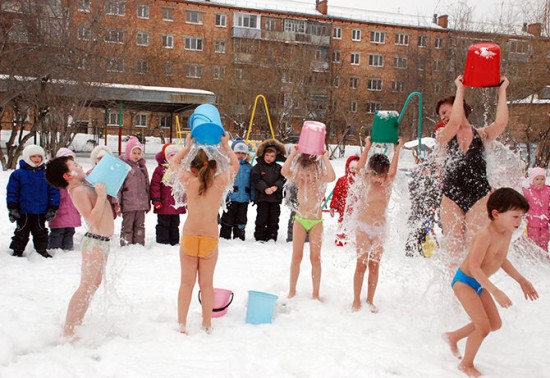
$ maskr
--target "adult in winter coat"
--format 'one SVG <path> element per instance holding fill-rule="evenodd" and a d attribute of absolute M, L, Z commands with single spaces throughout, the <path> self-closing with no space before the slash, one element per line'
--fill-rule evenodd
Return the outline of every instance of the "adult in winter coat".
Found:
<path fill-rule="evenodd" d="M 268 139 L 261 143 L 257 151 L 257 162 L 252 169 L 251 178 L 251 182 L 254 189 L 254 201 L 257 206 L 257 212 L 254 236 L 256 241 L 260 241 L 277 240 L 279 225 L 280 207 L 283 197 L 283 188 L 285 180 L 281 173 L 281 167 L 276 160 L 284 160 L 284 156 L 286 151 L 283 144 L 274 139 Z"/>
<path fill-rule="evenodd" d="M 545 169 L 538 167 L 528 169 L 529 187 L 523 188 L 523 193 L 530 205 L 530 209 L 526 215 L 527 223 L 527 231 L 528 237 L 532 239 L 536 244 L 546 251 L 548 251 L 548 244 L 550 240 L 549 226 L 550 220 L 550 186 L 546 185 L 546 174 Z"/>

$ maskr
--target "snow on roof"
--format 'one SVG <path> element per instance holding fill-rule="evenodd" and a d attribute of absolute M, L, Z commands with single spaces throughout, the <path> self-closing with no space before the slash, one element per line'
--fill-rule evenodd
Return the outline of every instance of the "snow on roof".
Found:
<path fill-rule="evenodd" d="M 533 94 L 521 99 L 510 101 L 507 102 L 510 104 L 550 104 L 550 98 L 539 98 L 539 94 Z M 546 86 L 548 87 L 545 87 L 545 91 L 550 91 L 550 86 Z M 543 92 L 544 94 L 544 89 Z"/>
<path fill-rule="evenodd" d="M 421 144 L 431 149 L 435 148 L 436 143 L 436 139 L 429 137 L 425 137 L 421 138 Z M 417 147 L 418 145 L 418 139 L 417 139 L 404 143 L 404 147 L 407 149 L 412 149 Z"/>

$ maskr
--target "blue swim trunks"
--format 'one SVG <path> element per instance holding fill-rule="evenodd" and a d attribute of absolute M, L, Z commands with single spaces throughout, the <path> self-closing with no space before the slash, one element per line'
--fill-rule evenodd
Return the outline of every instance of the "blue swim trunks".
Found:
<path fill-rule="evenodd" d="M 467 275 L 458 268 L 458 269 L 452 281 L 451 286 L 452 288 L 454 285 L 456 281 L 461 282 L 473 288 L 479 296 L 483 293 L 482 292 L 483 288 L 482 287 L 476 279 Z"/>

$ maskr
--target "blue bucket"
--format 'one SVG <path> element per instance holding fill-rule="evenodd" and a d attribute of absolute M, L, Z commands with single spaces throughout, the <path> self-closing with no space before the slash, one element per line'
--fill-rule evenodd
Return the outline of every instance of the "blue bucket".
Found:
<path fill-rule="evenodd" d="M 219 144 L 223 135 L 225 135 L 225 131 L 222 125 L 221 118 L 218 110 L 215 106 L 208 104 L 204 104 L 197 107 L 189 119 L 189 127 L 191 130 L 191 135 L 198 144 L 212 145 Z"/>
<path fill-rule="evenodd" d="M 248 299 L 246 322 L 250 324 L 272 324 L 272 318 L 278 296 L 267 293 L 255 291 L 248 291 L 249 294 Z"/>
<path fill-rule="evenodd" d="M 123 161 L 109 154 L 105 154 L 103 158 L 99 162 L 93 169 L 91 173 L 86 177 L 86 181 L 94 186 L 97 182 L 105 185 L 107 194 L 113 197 L 117 197 L 119 190 L 131 169 L 129 165 Z"/>

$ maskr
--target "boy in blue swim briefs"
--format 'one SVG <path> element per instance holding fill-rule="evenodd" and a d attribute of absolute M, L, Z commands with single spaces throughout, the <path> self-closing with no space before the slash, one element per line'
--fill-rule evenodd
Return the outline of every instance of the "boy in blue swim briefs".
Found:
<path fill-rule="evenodd" d="M 473 361 L 483 340 L 491 331 L 495 331 L 501 327 L 502 322 L 495 304 L 495 300 L 501 306 L 505 308 L 511 307 L 512 303 L 508 296 L 490 281 L 489 277 L 501 268 L 510 276 L 519 283 L 526 299 L 534 300 L 538 299 L 538 294 L 530 282 L 518 272 L 507 258 L 508 250 L 513 232 L 519 228 L 523 215 L 529 210 L 529 204 L 523 196 L 512 188 L 500 188 L 491 194 L 487 203 L 487 209 L 490 222 L 474 236 L 470 250 L 468 254 L 460 266 L 452 282 L 452 287 L 456 296 L 471 319 L 470 323 L 454 331 L 444 333 L 443 338 L 449 345 L 454 355 L 460 359 L 457 343 L 462 339 L 467 337 L 465 352 L 458 369 L 471 377 L 478 377 L 482 374 L 474 367 Z"/>

